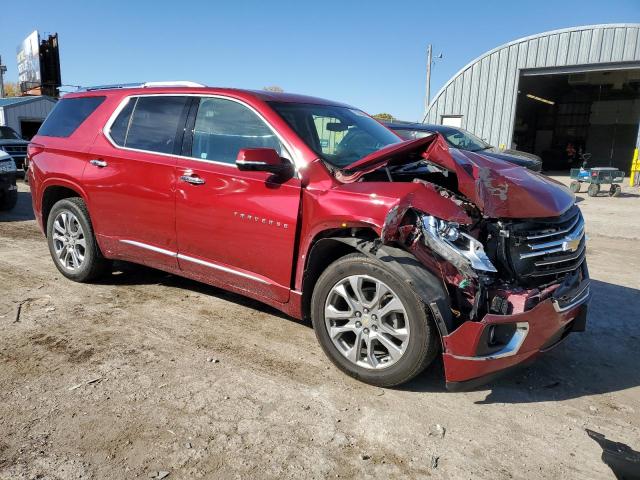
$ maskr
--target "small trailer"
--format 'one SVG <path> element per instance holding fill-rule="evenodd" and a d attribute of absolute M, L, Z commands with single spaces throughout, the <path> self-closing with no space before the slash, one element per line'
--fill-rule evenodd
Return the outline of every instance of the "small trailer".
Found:
<path fill-rule="evenodd" d="M 612 167 L 598 167 L 589 169 L 581 168 L 574 168 L 570 170 L 570 178 L 573 180 L 570 185 L 570 190 L 574 193 L 579 193 L 582 183 L 588 183 L 588 195 L 592 197 L 597 196 L 600 191 L 600 185 L 604 185 L 609 184 L 610 186 L 608 193 L 609 196 L 616 197 L 620 195 L 621 189 L 620 183 L 624 180 L 624 172 Z"/>

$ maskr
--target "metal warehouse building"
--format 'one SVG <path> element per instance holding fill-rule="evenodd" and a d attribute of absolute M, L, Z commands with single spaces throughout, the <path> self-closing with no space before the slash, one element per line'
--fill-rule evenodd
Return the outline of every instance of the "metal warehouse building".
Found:
<path fill-rule="evenodd" d="M 45 96 L 28 96 L 26 97 L 16 97 L 0 98 L 0 126 L 7 126 L 13 129 L 26 139 L 33 137 L 48 114 L 54 108 L 56 101 L 54 98 Z"/>
<path fill-rule="evenodd" d="M 605 24 L 564 29 L 539 34 L 516 40 L 485 53 L 467 65 L 445 84 L 430 103 L 425 118 L 426 123 L 461 126 L 496 146 L 527 151 L 541 156 L 547 169 L 569 167 L 568 150 L 591 152 L 590 166 L 608 166 L 617 167 L 629 173 L 631 162 L 638 145 L 638 126 L 640 122 L 640 24 Z"/>

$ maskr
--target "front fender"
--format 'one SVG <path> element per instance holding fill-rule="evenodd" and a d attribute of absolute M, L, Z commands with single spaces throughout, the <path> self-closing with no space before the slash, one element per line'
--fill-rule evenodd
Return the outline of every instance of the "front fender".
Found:
<path fill-rule="evenodd" d="M 337 237 L 330 240 L 344 243 L 370 257 L 375 258 L 384 264 L 403 280 L 409 284 L 431 314 L 441 336 L 444 337 L 454 330 L 453 318 L 451 312 L 448 294 L 442 280 L 423 265 L 410 253 L 400 248 L 389 245 L 382 245 L 380 241 L 363 239 L 354 237 Z"/>

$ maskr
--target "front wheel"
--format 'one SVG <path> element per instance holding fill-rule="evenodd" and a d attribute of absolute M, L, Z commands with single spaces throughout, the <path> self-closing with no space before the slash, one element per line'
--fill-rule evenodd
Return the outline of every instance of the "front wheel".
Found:
<path fill-rule="evenodd" d="M 600 190 L 600 185 L 598 184 L 593 183 L 589 185 L 588 190 L 588 195 L 591 197 L 596 197 L 598 194 Z"/>
<path fill-rule="evenodd" d="M 437 331 L 427 312 L 426 307 L 413 290 L 380 261 L 358 253 L 340 258 L 329 266 L 318 279 L 312 297 L 312 321 L 316 335 L 324 351 L 334 364 L 344 372 L 369 384 L 388 387 L 398 385 L 408 381 L 424 370 L 438 354 Z"/>

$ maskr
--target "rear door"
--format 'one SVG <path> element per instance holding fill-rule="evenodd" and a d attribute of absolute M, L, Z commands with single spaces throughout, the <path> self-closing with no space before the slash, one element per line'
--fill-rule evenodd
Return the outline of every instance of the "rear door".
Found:
<path fill-rule="evenodd" d="M 131 96 L 104 130 L 106 135 L 100 135 L 90 151 L 91 159 L 84 172 L 83 181 L 87 190 L 92 215 L 101 246 L 107 249 L 110 255 L 150 265 L 177 268 L 177 245 L 175 227 L 175 170 L 180 149 L 189 100 L 189 97 L 170 95 Z"/>
<path fill-rule="evenodd" d="M 247 105 L 233 99 L 218 97 L 195 97 L 183 151 L 177 167 L 176 224 L 180 268 L 202 277 L 213 283 L 228 285 L 283 302 L 289 297 L 297 220 L 300 200 L 301 186 L 297 177 L 276 181 L 271 173 L 264 172 L 243 172 L 238 170 L 235 164 L 238 151 L 243 148 L 274 148 L 283 156 L 289 156 L 287 149 L 274 131 L 258 113 Z"/>

